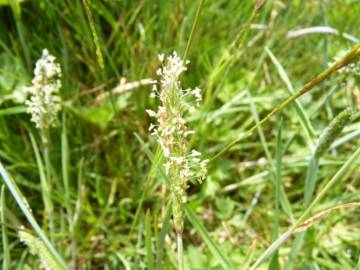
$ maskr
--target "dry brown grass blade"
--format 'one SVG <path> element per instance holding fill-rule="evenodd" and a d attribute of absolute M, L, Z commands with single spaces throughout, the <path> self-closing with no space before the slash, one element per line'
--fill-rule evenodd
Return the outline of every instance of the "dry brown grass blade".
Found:
<path fill-rule="evenodd" d="M 124 78 L 123 77 L 120 81 L 119 85 L 118 85 L 109 92 L 106 92 L 101 94 L 96 97 L 96 103 L 99 103 L 111 94 L 121 94 L 146 85 L 151 85 L 155 83 L 156 83 L 156 81 L 150 78 L 147 78 L 132 82 L 126 82 L 126 79 Z"/>

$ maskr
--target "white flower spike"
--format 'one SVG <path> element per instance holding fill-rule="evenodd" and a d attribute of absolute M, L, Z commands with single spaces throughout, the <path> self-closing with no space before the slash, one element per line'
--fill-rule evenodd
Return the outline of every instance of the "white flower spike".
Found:
<path fill-rule="evenodd" d="M 43 131 L 47 130 L 50 126 L 54 126 L 57 122 L 57 115 L 61 108 L 61 101 L 58 95 L 61 85 L 61 69 L 59 64 L 55 62 L 55 57 L 50 54 L 47 49 L 44 49 L 41 57 L 37 62 L 34 71 L 34 77 L 32 81 L 32 86 L 27 89 L 30 94 L 29 99 L 25 102 L 27 106 L 27 110 L 31 115 L 31 121 L 35 123 L 36 127 Z"/>
<path fill-rule="evenodd" d="M 165 171 L 171 181 L 171 186 L 170 186 L 173 205 L 174 226 L 177 232 L 181 233 L 183 229 L 184 218 L 183 205 L 187 200 L 186 190 L 188 181 L 195 178 L 201 182 L 206 174 L 206 166 L 209 161 L 200 159 L 201 153 L 193 149 L 189 154 L 187 151 L 187 140 L 189 135 L 195 133 L 187 129 L 184 117 L 186 112 L 191 112 L 199 103 L 202 99 L 200 88 L 190 89 L 182 89 L 179 78 L 182 73 L 186 71 L 186 67 L 175 51 L 172 55 L 165 57 L 162 53 L 158 57 L 163 66 L 156 71 L 160 78 L 160 88 L 153 87 L 151 97 L 158 97 L 161 103 L 156 112 L 151 110 L 146 110 L 150 117 L 155 117 L 158 123 L 155 125 L 151 124 L 149 128 L 156 137 L 162 149 L 166 159 L 165 166 Z"/>

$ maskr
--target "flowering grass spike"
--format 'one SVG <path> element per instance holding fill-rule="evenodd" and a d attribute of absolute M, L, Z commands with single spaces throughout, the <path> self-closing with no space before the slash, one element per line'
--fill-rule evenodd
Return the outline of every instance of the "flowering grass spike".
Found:
<path fill-rule="evenodd" d="M 41 58 L 37 61 L 32 82 L 32 86 L 28 88 L 28 91 L 31 95 L 26 102 L 27 110 L 31 115 L 31 121 L 35 123 L 36 127 L 40 129 L 44 133 L 50 126 L 54 126 L 57 122 L 57 115 L 61 108 L 61 101 L 58 93 L 61 87 L 61 69 L 59 64 L 55 62 L 55 57 L 50 54 L 47 49 L 43 49 Z"/>
<path fill-rule="evenodd" d="M 148 115 L 157 119 L 157 125 L 151 124 L 149 130 L 157 139 L 162 148 L 164 156 L 166 157 L 165 170 L 171 182 L 170 189 L 173 206 L 173 211 L 174 225 L 177 233 L 181 234 L 183 229 L 184 219 L 184 214 L 183 205 L 187 200 L 186 190 L 188 181 L 192 179 L 196 179 L 202 181 L 206 173 L 207 160 L 200 159 L 201 153 L 195 150 L 188 151 L 187 146 L 188 135 L 195 133 L 187 128 L 184 116 L 187 112 L 192 112 L 202 99 L 199 88 L 191 89 L 182 89 L 180 83 L 179 77 L 186 70 L 186 66 L 175 52 L 165 59 L 165 55 L 159 55 L 159 59 L 163 66 L 156 71 L 160 78 L 160 90 L 154 85 L 151 96 L 159 98 L 161 103 L 157 111 L 147 110 Z"/>
<path fill-rule="evenodd" d="M 20 241 L 27 245 L 29 248 L 32 255 L 38 256 L 41 266 L 42 269 L 49 270 L 62 270 L 63 268 L 62 266 L 58 264 L 41 240 L 29 233 L 25 231 L 21 230 L 20 232 L 19 230 L 19 235 Z"/>

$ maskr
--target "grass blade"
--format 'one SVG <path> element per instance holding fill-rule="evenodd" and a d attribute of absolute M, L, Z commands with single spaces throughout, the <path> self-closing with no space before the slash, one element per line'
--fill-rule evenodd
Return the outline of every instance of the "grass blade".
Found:
<path fill-rule="evenodd" d="M 69 214 L 71 217 L 71 211 L 69 203 L 70 202 L 69 179 L 69 147 L 67 133 L 66 120 L 66 116 L 64 111 L 63 116 L 62 123 L 61 144 L 62 172 L 63 182 L 65 194 L 66 202 L 68 209 Z"/>
<path fill-rule="evenodd" d="M 169 229 L 170 225 L 171 216 L 172 210 L 171 204 L 169 203 L 166 210 L 166 213 L 164 218 L 162 227 L 160 231 L 158 242 L 158 246 L 156 260 L 156 270 L 161 270 L 162 268 L 162 261 L 164 252 L 165 238 Z"/>
<path fill-rule="evenodd" d="M 206 244 L 213 255 L 219 262 L 222 265 L 223 269 L 234 269 L 231 262 L 230 261 L 220 250 L 221 250 L 210 237 L 205 227 L 204 226 L 190 207 L 186 205 L 185 207 L 185 211 L 187 215 L 188 219 L 189 219 L 193 226 L 200 235 Z"/>
<path fill-rule="evenodd" d="M 63 269 L 68 269 L 65 263 L 61 257 L 51 243 L 37 222 L 32 214 L 28 204 L 25 198 L 17 186 L 15 182 L 11 179 L 9 175 L 0 161 L 0 173 L 7 187 L 23 213 L 41 240 L 49 251 L 56 261 L 60 264 Z"/>
<path fill-rule="evenodd" d="M 152 270 L 154 269 L 154 257 L 152 245 L 152 239 L 151 220 L 151 216 L 149 208 L 146 213 L 145 220 L 145 232 L 146 230 L 145 237 L 146 252 L 147 262 L 147 269 Z"/>
<path fill-rule="evenodd" d="M 99 66 L 102 69 L 104 69 L 104 62 L 100 44 L 98 36 L 96 30 L 93 16 L 89 6 L 89 0 L 83 0 L 83 3 L 86 13 L 89 23 L 91 31 L 93 37 L 93 41 L 95 45 L 96 53 L 97 58 Z"/>
<path fill-rule="evenodd" d="M 316 187 L 317 173 L 319 165 L 318 159 L 317 159 L 313 156 L 312 156 L 309 161 L 304 187 L 304 207 L 307 207 L 310 203 L 314 193 Z"/>
<path fill-rule="evenodd" d="M 302 224 L 309 215 L 314 208 L 319 202 L 319 201 L 323 199 L 326 194 L 333 186 L 333 185 L 341 180 L 345 177 L 347 177 L 354 167 L 354 164 L 360 156 L 360 146 L 350 157 L 337 172 L 319 193 L 317 196 L 293 226 L 289 227 L 291 228 L 283 234 L 275 241 L 271 244 L 268 248 L 257 260 L 249 270 L 255 270 L 259 266 L 282 244 L 291 236 L 298 226 Z"/>
<path fill-rule="evenodd" d="M 196 13 L 195 17 L 190 34 L 186 47 L 183 58 L 183 61 L 186 61 L 188 54 L 190 48 L 192 43 L 195 32 L 199 22 L 201 13 L 203 8 L 204 0 L 200 0 L 200 2 L 197 10 Z"/>
<path fill-rule="evenodd" d="M 263 147 L 267 158 L 269 163 L 270 163 L 271 167 L 272 180 L 274 184 L 275 185 L 277 174 L 276 176 L 277 170 L 276 165 L 274 165 L 273 159 L 272 159 L 268 145 L 263 131 L 261 126 L 259 124 L 257 128 L 258 130 L 259 136 Z M 280 199 L 281 205 L 285 212 L 289 217 L 292 222 L 294 222 L 294 217 L 292 212 L 291 205 L 284 190 L 282 186 L 279 186 L 280 190 Z M 256 108 L 251 95 L 249 91 L 248 94 L 250 101 L 251 110 L 253 114 L 256 124 L 260 123 L 259 122 L 259 116 L 257 112 Z"/>
<path fill-rule="evenodd" d="M 2 244 L 3 256 L 2 269 L 5 270 L 10 270 L 10 254 L 8 242 L 7 231 L 5 224 L 6 224 L 5 215 L 5 207 L 6 209 L 5 200 L 5 187 L 6 186 L 2 185 L 1 192 L 1 223 L 3 224 L 2 227 Z"/>
<path fill-rule="evenodd" d="M 256 250 L 257 240 L 255 239 L 252 243 L 246 256 L 244 262 L 242 269 L 248 269 L 249 265 L 250 267 L 251 262 Z"/>
<path fill-rule="evenodd" d="M 39 150 L 34 137 L 30 132 L 30 137 L 32 145 L 35 155 L 39 174 L 43 199 L 45 208 L 47 212 L 47 214 L 51 213 L 53 210 L 53 204 L 51 198 L 50 190 L 48 180 L 46 176 L 45 170 L 42 159 L 41 158 Z"/>
<path fill-rule="evenodd" d="M 282 150 L 282 145 L 281 141 L 282 129 L 282 117 L 279 122 L 276 143 L 276 159 L 274 189 L 275 187 L 275 210 L 274 221 L 273 240 L 277 239 L 279 235 L 280 223 L 280 198 L 281 184 Z M 279 255 L 277 250 L 272 257 L 269 266 L 269 270 L 276 270 L 280 269 L 279 259 Z"/>
<path fill-rule="evenodd" d="M 306 135 L 307 142 L 310 148 L 311 147 L 315 144 L 314 143 L 315 132 L 313 128 L 309 118 L 306 114 L 304 109 L 301 104 L 298 100 L 295 100 L 295 108 L 300 120 L 300 123 Z M 268 48 L 265 48 L 265 50 L 269 56 L 271 60 L 275 66 L 278 72 L 280 77 L 286 85 L 287 87 L 288 92 L 290 96 L 294 94 L 294 90 L 289 78 L 287 75 L 285 70 L 278 60 Z"/>
<path fill-rule="evenodd" d="M 0 116 L 10 115 L 17 114 L 25 113 L 26 111 L 26 107 L 22 106 L 14 106 L 16 107 L 12 107 L 1 109 L 0 110 Z"/>
<path fill-rule="evenodd" d="M 360 57 L 360 44 L 357 44 L 344 56 L 339 60 L 327 69 L 315 77 L 307 83 L 299 90 L 285 100 L 271 111 L 264 117 L 259 121 L 259 123 L 254 125 L 244 133 L 238 138 L 234 140 L 221 149 L 218 153 L 213 156 L 210 161 L 212 161 L 216 159 L 226 152 L 236 144 L 241 141 L 249 137 L 252 133 L 258 126 L 262 125 L 268 121 L 272 116 L 281 111 L 291 103 L 301 96 L 308 92 L 316 86 L 320 84 L 326 79 L 338 70 L 343 67 L 348 65 L 353 62 Z"/>

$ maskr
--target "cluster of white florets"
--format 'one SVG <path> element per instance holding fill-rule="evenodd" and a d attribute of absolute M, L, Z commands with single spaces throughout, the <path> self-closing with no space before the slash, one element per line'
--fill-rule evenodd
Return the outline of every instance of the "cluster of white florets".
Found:
<path fill-rule="evenodd" d="M 186 70 L 186 66 L 175 52 L 165 59 L 164 55 L 159 55 L 159 59 L 163 66 L 156 71 L 160 78 L 160 90 L 154 84 L 151 96 L 159 98 L 161 103 L 157 111 L 147 110 L 148 115 L 157 119 L 157 123 L 150 125 L 149 130 L 157 139 L 162 148 L 164 156 L 166 157 L 165 170 L 171 181 L 171 191 L 173 200 L 174 220 L 175 226 L 177 230 L 181 230 L 183 221 L 181 205 L 187 201 L 186 191 L 187 187 L 187 182 L 193 178 L 201 182 L 205 177 L 208 160 L 201 160 L 201 153 L 195 150 L 188 151 L 187 146 L 188 136 L 195 132 L 187 129 L 184 117 L 185 113 L 189 111 L 192 112 L 202 99 L 200 88 L 190 89 L 182 89 L 180 83 L 179 77 Z"/>
<path fill-rule="evenodd" d="M 184 165 L 183 176 L 187 178 L 196 177 L 201 179 L 205 176 L 207 160 L 200 160 L 201 153 L 193 149 L 189 154 L 178 156 L 179 152 L 186 152 L 186 145 L 182 148 L 182 144 L 186 144 L 188 136 L 195 132 L 187 129 L 184 115 L 187 111 L 193 112 L 202 100 L 201 90 L 197 87 L 193 89 L 181 89 L 179 78 L 182 72 L 186 71 L 186 67 L 175 51 L 173 54 L 165 58 L 163 54 L 159 54 L 159 60 L 164 65 L 157 70 L 157 74 L 160 78 L 160 92 L 155 84 L 153 87 L 151 96 L 160 98 L 161 103 L 157 112 L 150 110 L 146 110 L 149 116 L 157 118 L 158 124 L 151 124 L 149 129 L 157 138 L 163 150 L 164 155 L 169 161 L 165 166 L 167 173 L 171 170 L 171 162 Z M 196 169 L 191 169 L 194 165 Z M 185 64 L 190 63 L 187 60 Z"/>
<path fill-rule="evenodd" d="M 186 89 L 182 89 L 180 83 L 179 78 L 182 73 L 187 70 L 185 65 L 189 63 L 188 59 L 184 64 L 175 51 L 173 54 L 166 57 L 161 53 L 158 57 L 163 66 L 157 70 L 157 75 L 161 78 L 159 82 L 161 87 L 159 91 L 156 85 L 153 85 L 151 96 L 152 98 L 159 97 L 162 102 L 165 101 L 169 102 L 169 105 L 172 105 L 178 109 L 183 113 L 187 111 L 193 112 L 202 100 L 201 90 L 197 87 L 193 89 L 188 88 Z M 179 102 L 179 104 L 174 104 L 174 102 Z"/>
<path fill-rule="evenodd" d="M 34 71 L 34 77 L 32 81 L 33 86 L 26 88 L 30 94 L 29 98 L 26 102 L 27 110 L 31 115 L 31 121 L 35 123 L 36 127 L 43 130 L 55 125 L 57 122 L 57 115 L 61 108 L 61 100 L 58 94 L 61 87 L 61 69 L 59 64 L 55 62 L 55 57 L 49 54 L 48 50 L 44 49 L 41 57 L 37 62 Z"/>

